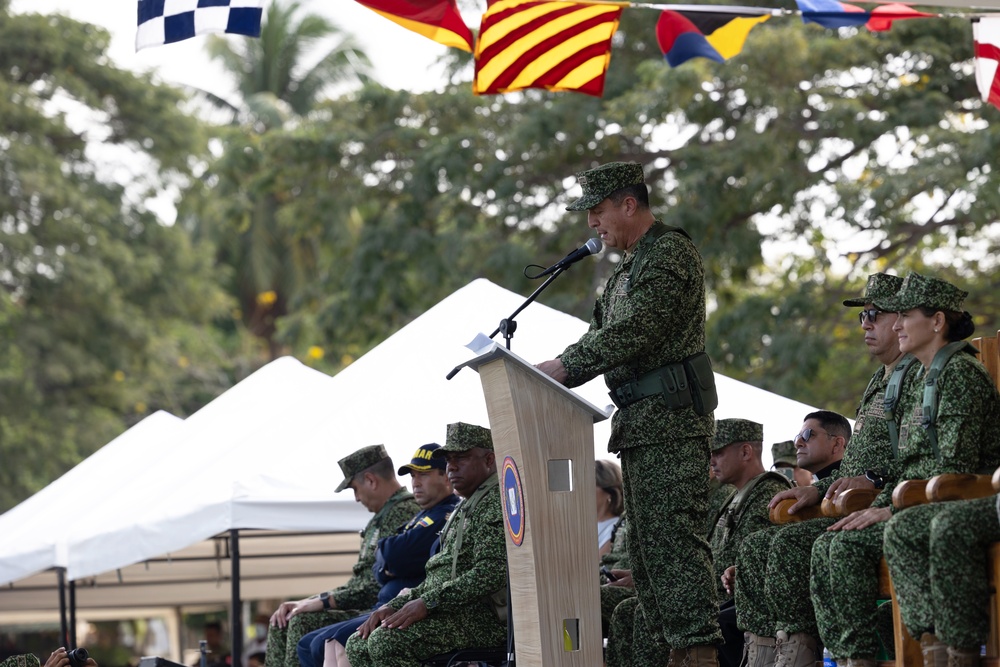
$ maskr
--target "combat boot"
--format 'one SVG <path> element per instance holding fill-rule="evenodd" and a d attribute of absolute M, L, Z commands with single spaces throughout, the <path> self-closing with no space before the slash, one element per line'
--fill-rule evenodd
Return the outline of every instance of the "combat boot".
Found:
<path fill-rule="evenodd" d="M 789 635 L 783 631 L 776 632 L 774 667 L 815 667 L 816 662 L 823 660 L 818 651 L 817 641 L 810 634 L 799 632 Z"/>
<path fill-rule="evenodd" d="M 699 645 L 680 649 L 672 649 L 670 652 L 667 667 L 719 667 L 717 648 L 713 645 Z"/>
<path fill-rule="evenodd" d="M 979 649 L 962 650 L 949 646 L 947 648 L 947 667 L 979 667 L 981 662 L 981 654 Z"/>
<path fill-rule="evenodd" d="M 923 657 L 923 663 L 924 667 L 947 667 L 948 661 L 947 646 L 942 642 L 932 633 L 927 632 L 922 634 L 919 640 Z"/>
<path fill-rule="evenodd" d="M 757 635 L 746 631 L 745 636 L 744 654 L 741 663 L 741 667 L 770 667 L 774 664 L 775 658 L 775 638 Z"/>

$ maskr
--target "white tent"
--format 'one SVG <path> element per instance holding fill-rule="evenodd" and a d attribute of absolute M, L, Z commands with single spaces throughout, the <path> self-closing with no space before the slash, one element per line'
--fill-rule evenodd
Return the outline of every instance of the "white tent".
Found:
<path fill-rule="evenodd" d="M 342 477 L 336 461 L 360 446 L 383 442 L 397 464 L 408 459 L 419 444 L 443 439 L 446 424 L 457 420 L 488 425 L 478 376 L 467 368 L 450 381 L 444 378 L 451 368 L 473 356 L 464 346 L 480 331 L 490 331 L 522 303 L 523 297 L 480 279 L 450 295 L 333 378 L 286 357 L 267 365 L 159 438 L 157 447 L 132 474 L 90 492 L 99 497 L 76 519 L 71 527 L 37 523 L 38 533 L 55 542 L 64 559 L 42 565 L 66 565 L 69 578 L 77 581 L 77 603 L 80 608 L 173 605 L 229 601 L 228 530 L 241 529 L 243 599 L 282 598 L 308 594 L 346 579 L 358 544 L 356 535 L 343 534 L 362 526 L 368 517 L 347 493 L 335 495 L 333 490 Z M 791 437 L 811 407 L 717 375 L 720 397 L 718 417 L 741 416 L 764 422 L 767 443 Z M 512 350 L 533 362 L 552 358 L 587 329 L 585 322 L 536 303 L 519 315 Z M 42 573 L 0 588 L 0 613 L 20 609 L 57 608 L 55 597 L 40 594 L 52 585 L 52 574 Z M 601 407 L 609 401 L 599 378 L 578 389 L 584 398 Z M 608 421 L 595 429 L 595 455 L 607 458 Z M 339 532 L 339 536 L 304 534 L 312 531 Z M 39 494 L 24 504 L 42 505 Z"/>

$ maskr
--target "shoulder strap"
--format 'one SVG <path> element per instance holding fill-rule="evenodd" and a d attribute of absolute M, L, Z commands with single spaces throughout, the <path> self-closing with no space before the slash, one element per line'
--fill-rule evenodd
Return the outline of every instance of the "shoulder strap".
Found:
<path fill-rule="evenodd" d="M 634 277 L 634 273 L 640 265 L 642 258 L 651 246 L 661 237 L 665 234 L 671 232 L 675 232 L 681 234 L 689 239 L 691 238 L 689 234 L 681 228 L 667 225 L 657 219 L 640 241 L 636 250 L 629 271 L 628 279 L 630 287 Z"/>
<path fill-rule="evenodd" d="M 965 340 L 950 343 L 938 350 L 934 357 L 930 368 L 925 378 L 922 405 L 922 425 L 926 431 L 936 459 L 940 459 L 936 433 L 936 423 L 938 403 L 937 381 L 944 367 L 955 354 L 961 351 L 969 351 L 973 354 L 977 353 L 974 347 Z"/>
<path fill-rule="evenodd" d="M 498 476 L 495 471 L 468 499 L 461 502 L 451 516 L 440 534 L 441 543 L 443 546 L 446 532 L 453 527 L 453 520 L 461 514 L 461 522 L 456 529 L 455 540 L 453 547 L 453 552 L 451 578 L 455 579 L 457 572 L 457 567 L 465 530 L 469 515 L 473 512 L 480 502 L 490 491 L 498 489 Z"/>
<path fill-rule="evenodd" d="M 883 399 L 884 403 L 884 418 L 887 423 L 892 449 L 893 457 L 897 459 L 899 435 L 895 409 L 899 400 L 902 384 L 907 373 L 917 360 L 911 354 L 906 354 L 895 366 L 890 376 Z"/>
<path fill-rule="evenodd" d="M 753 489 L 762 482 L 769 479 L 783 483 L 788 488 L 792 487 L 789 480 L 783 475 L 774 471 L 767 471 L 749 481 L 745 487 L 737 492 L 735 498 L 732 502 L 731 515 L 735 521 L 738 521 L 747 499 L 751 496 Z"/>

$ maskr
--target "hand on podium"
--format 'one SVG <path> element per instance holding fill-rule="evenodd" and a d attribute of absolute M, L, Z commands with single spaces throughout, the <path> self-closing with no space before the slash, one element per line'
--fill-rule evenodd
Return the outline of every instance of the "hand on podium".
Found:
<path fill-rule="evenodd" d="M 561 384 L 564 384 L 568 378 L 568 373 L 560 359 L 556 359 L 551 360 L 539 363 L 535 367 L 542 372 L 548 375 Z"/>

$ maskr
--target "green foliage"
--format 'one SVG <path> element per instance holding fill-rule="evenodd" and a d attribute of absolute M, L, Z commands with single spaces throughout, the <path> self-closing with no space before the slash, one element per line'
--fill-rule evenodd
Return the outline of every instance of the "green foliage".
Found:
<path fill-rule="evenodd" d="M 192 158 L 203 158 L 203 136 L 196 121 L 177 112 L 179 94 L 109 65 L 105 53 L 108 37 L 105 32 L 60 16 L 10 15 L 0 11 L 0 219 L 0 473 L 0 511 L 36 490 L 153 410 L 164 409 L 186 416 L 231 384 L 235 361 L 234 338 L 214 329 L 212 322 L 228 316 L 229 300 L 219 288 L 210 246 L 194 247 L 183 228 L 163 226 L 141 202 L 157 182 L 184 183 Z M 98 141 L 104 146 L 117 145 L 153 175 L 147 184 L 118 185 L 106 177 L 91 155 Z"/>

